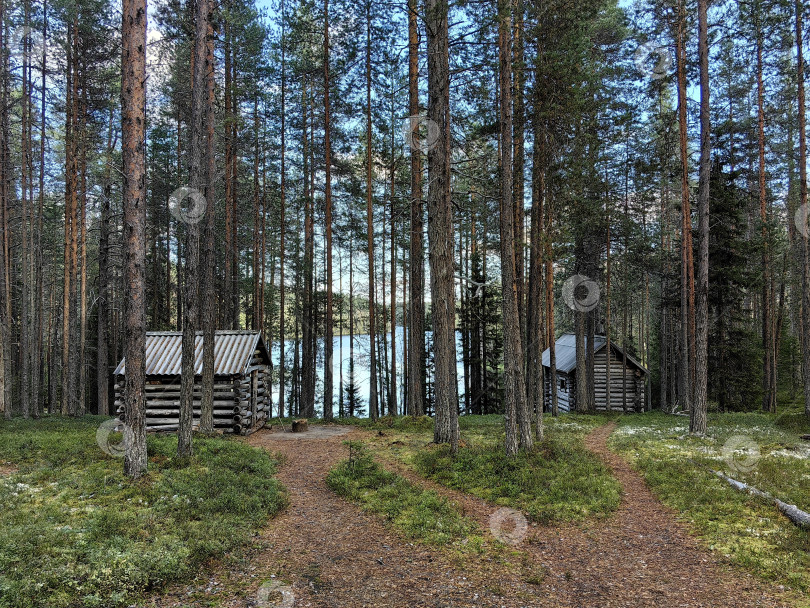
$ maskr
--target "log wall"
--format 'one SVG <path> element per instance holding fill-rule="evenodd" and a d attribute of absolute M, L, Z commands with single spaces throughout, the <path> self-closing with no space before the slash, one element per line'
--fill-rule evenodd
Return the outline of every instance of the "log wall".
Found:
<path fill-rule="evenodd" d="M 611 351 L 610 361 L 611 385 L 610 396 L 611 409 L 615 411 L 636 412 L 644 411 L 646 402 L 645 395 L 645 376 L 628 362 L 625 373 L 623 358 Z M 607 411 L 607 349 L 603 348 L 594 357 L 594 372 L 595 384 L 594 389 L 597 411 Z M 557 375 L 558 391 L 557 389 L 559 411 L 568 412 L 576 409 L 575 369 L 569 374 L 558 371 Z M 544 375 L 544 410 L 548 413 L 551 409 L 551 396 L 550 375 L 547 369 Z M 565 382 L 565 389 L 560 385 Z"/>
<path fill-rule="evenodd" d="M 256 351 L 247 376 L 229 377 L 215 376 L 213 412 L 215 430 L 225 433 L 249 434 L 264 426 L 266 420 L 270 414 L 270 384 L 269 369 L 262 362 L 260 352 Z M 145 387 L 146 399 L 146 431 L 176 431 L 179 425 L 180 395 L 180 377 L 155 378 L 150 377 Z M 121 421 L 125 422 L 123 406 L 124 377 L 118 376 L 114 385 L 116 413 Z M 202 386 L 198 377 L 195 382 L 193 397 L 193 427 L 196 431 L 199 426 Z"/>

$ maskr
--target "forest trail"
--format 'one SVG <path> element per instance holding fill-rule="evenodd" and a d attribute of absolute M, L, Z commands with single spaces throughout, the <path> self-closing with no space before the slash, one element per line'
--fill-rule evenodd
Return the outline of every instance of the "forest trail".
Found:
<path fill-rule="evenodd" d="M 747 574 L 734 570 L 701 546 L 675 514 L 654 497 L 644 481 L 628 462 L 607 447 L 607 440 L 617 425 L 611 423 L 593 430 L 585 439 L 585 446 L 602 459 L 622 486 L 622 501 L 616 512 L 607 519 L 582 525 L 544 526 L 529 525 L 527 539 L 516 548 L 529 554 L 534 561 L 548 570 L 539 595 L 554 598 L 556 602 L 530 604 L 589 608 L 597 606 L 613 608 L 674 606 L 696 608 L 748 608 L 758 606 L 778 607 L 791 605 L 778 598 L 779 593 Z M 479 498 L 447 488 L 420 476 L 399 462 L 386 460 L 387 468 L 440 493 L 461 507 L 465 515 L 487 530 L 491 514 L 499 507 Z"/>
<path fill-rule="evenodd" d="M 261 431 L 248 438 L 249 443 L 283 456 L 277 477 L 289 490 L 289 507 L 262 530 L 248 564 L 240 568 L 215 572 L 208 586 L 217 589 L 218 607 L 282 606 L 343 608 L 422 607 L 503 607 L 608 608 L 641 607 L 740 608 L 788 606 L 751 577 L 731 571 L 699 546 L 682 525 L 653 497 L 642 480 L 621 458 L 609 452 L 605 443 L 613 427 L 606 425 L 588 435 L 587 446 L 605 460 L 624 487 L 624 496 L 618 511 L 608 519 L 583 526 L 531 527 L 510 566 L 490 556 L 465 555 L 463 568 L 454 552 L 409 542 L 384 523 L 380 517 L 366 513 L 333 493 L 324 482 L 329 469 L 348 455 L 343 440 L 364 438 L 366 432 L 355 429 L 344 435 L 317 439 L 283 440 L 281 434 Z M 485 501 L 443 488 L 414 474 L 402 466 L 389 465 L 413 481 L 434 489 L 456 502 L 489 535 L 488 520 L 495 507 Z M 295 603 L 257 601 L 260 584 L 274 576 L 288 584 Z M 151 606 L 210 606 L 211 594 L 201 599 L 180 592 L 155 599 Z M 529 574 L 542 572 L 541 580 L 528 583 Z"/>

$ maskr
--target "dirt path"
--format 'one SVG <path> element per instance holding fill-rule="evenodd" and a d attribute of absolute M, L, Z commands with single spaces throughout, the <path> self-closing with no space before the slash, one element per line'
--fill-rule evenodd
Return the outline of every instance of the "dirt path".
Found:
<path fill-rule="evenodd" d="M 608 449 L 607 440 L 616 424 L 609 424 L 594 430 L 586 437 L 585 445 L 608 465 L 623 488 L 623 497 L 617 512 L 606 520 L 582 527 L 569 526 L 551 527 L 529 526 L 526 540 L 517 547 L 548 570 L 540 594 L 558 603 L 536 602 L 537 606 L 553 605 L 588 608 L 636 607 L 747 608 L 758 606 L 776 607 L 789 606 L 776 593 L 749 575 L 733 570 L 700 546 L 672 511 L 661 504 L 652 494 L 644 481 L 625 460 Z M 467 516 L 486 526 L 497 507 L 470 495 L 451 490 L 423 478 L 399 463 L 388 461 L 386 466 L 414 481 L 439 492 L 458 504 Z"/>
<path fill-rule="evenodd" d="M 752 578 L 730 571 L 697 545 L 671 513 L 656 501 L 638 475 L 620 458 L 607 450 L 606 440 L 613 428 L 603 427 L 590 434 L 586 444 L 613 468 L 626 493 L 617 514 L 590 527 L 532 527 L 509 567 L 490 555 L 464 557 L 464 566 L 454 553 L 408 542 L 383 523 L 379 516 L 367 514 L 330 491 L 323 480 L 331 467 L 347 455 L 343 440 L 363 438 L 363 431 L 353 430 L 346 435 L 294 441 L 284 440 L 276 433 L 258 432 L 247 441 L 284 456 L 277 478 L 289 489 L 290 506 L 262 531 L 253 556 L 244 567 L 214 574 L 205 597 L 180 591 L 151 604 L 155 606 L 209 606 L 214 594 L 220 607 L 291 606 L 290 601 L 262 602 L 258 585 L 272 577 L 288 586 L 298 607 L 360 608 L 365 607 L 609 608 L 640 607 L 741 608 L 786 606 L 767 593 Z M 445 489 L 397 465 L 398 472 L 451 498 L 486 531 L 493 506 L 479 499 Z"/>

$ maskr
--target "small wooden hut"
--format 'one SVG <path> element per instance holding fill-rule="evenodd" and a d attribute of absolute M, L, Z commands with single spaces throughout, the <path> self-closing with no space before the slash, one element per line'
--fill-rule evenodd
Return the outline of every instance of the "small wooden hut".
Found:
<path fill-rule="evenodd" d="M 645 390 L 648 374 L 648 370 L 614 343 L 610 343 L 610 353 L 607 352 L 607 341 L 605 336 L 594 336 L 594 376 L 596 408 L 601 411 L 607 410 L 607 366 L 610 361 L 610 408 L 615 411 L 638 412 L 644 411 L 646 403 Z M 565 333 L 555 343 L 557 382 L 558 410 L 566 412 L 576 410 L 576 336 L 571 333 Z M 551 398 L 550 349 L 546 349 L 541 357 L 544 368 L 544 410 L 551 411 Z"/>
<path fill-rule="evenodd" d="M 218 432 L 248 434 L 262 427 L 270 413 L 270 357 L 260 333 L 256 331 L 216 331 L 214 345 L 214 427 Z M 146 419 L 147 431 L 172 431 L 178 429 L 181 385 L 182 332 L 146 332 Z M 199 424 L 202 384 L 203 350 L 203 333 L 198 331 L 195 343 L 195 381 L 193 403 L 193 425 L 196 430 Z M 123 395 L 126 370 L 123 359 L 115 370 L 115 403 L 119 417 L 123 420 Z"/>

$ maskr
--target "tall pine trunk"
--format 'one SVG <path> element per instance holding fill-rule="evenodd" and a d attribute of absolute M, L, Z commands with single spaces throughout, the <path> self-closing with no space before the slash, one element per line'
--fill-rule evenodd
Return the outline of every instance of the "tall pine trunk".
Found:
<path fill-rule="evenodd" d="M 213 402 L 214 380 L 216 311 L 215 258 L 215 219 L 216 175 L 214 108 L 215 100 L 214 79 L 215 65 L 214 54 L 213 5 L 210 0 L 200 0 L 203 5 L 206 23 L 205 56 L 205 104 L 204 115 L 205 139 L 205 165 L 203 179 L 206 206 L 204 218 L 204 252 L 202 320 L 203 324 L 203 357 L 200 423 L 200 433 L 213 433 Z"/>
<path fill-rule="evenodd" d="M 196 333 L 198 324 L 199 298 L 198 286 L 200 233 L 196 215 L 186 222 L 185 302 L 183 324 L 181 370 L 181 390 L 177 452 L 179 457 L 189 457 L 192 451 L 193 403 L 195 384 L 195 373 Z M 191 191 L 191 203 L 198 204 L 196 197 L 202 197 L 204 185 L 206 134 L 205 123 L 205 108 L 207 101 L 206 72 L 208 68 L 207 59 L 208 12 L 206 2 L 197 0 L 195 8 L 194 42 L 192 64 L 190 135 L 189 166 L 189 179 Z"/>
<path fill-rule="evenodd" d="M 325 420 L 331 420 L 333 416 L 333 395 L 334 391 L 333 366 L 333 268 L 332 241 L 332 227 L 331 140 L 330 91 L 329 7 L 328 0 L 324 0 L 324 142 L 325 166 L 325 224 L 326 258 L 326 302 L 324 344 L 324 395 L 323 416 Z"/>
<path fill-rule="evenodd" d="M 710 122 L 709 58 L 707 8 L 708 0 L 698 0 L 698 37 L 700 84 L 700 150 L 698 207 L 699 255 L 697 283 L 697 301 L 695 311 L 696 320 L 694 397 L 690 419 L 690 433 L 705 434 L 707 421 L 708 355 L 709 304 L 708 300 L 709 258 L 709 210 L 711 157 Z"/>
<path fill-rule="evenodd" d="M 763 76 L 763 43 L 760 19 L 761 9 L 757 3 L 756 8 L 756 50 L 757 58 L 756 69 L 757 91 L 757 124 L 758 146 L 758 196 L 759 200 L 762 242 L 762 265 L 763 269 L 762 298 L 763 379 L 763 398 L 762 407 L 765 412 L 776 412 L 776 369 L 775 338 L 773 334 L 773 303 L 770 240 L 768 222 L 766 180 L 765 151 L 764 87 Z"/>
<path fill-rule="evenodd" d="M 802 366 L 804 386 L 805 414 L 810 418 L 810 339 L 806 338 L 806 333 L 810 327 L 810 233 L 806 224 L 808 199 L 807 186 L 807 171 L 806 114 L 804 68 L 803 57 L 803 16 L 804 6 L 802 0 L 795 0 L 795 26 L 797 54 L 798 110 L 799 127 L 800 171 L 800 207 L 805 213 L 805 223 L 802 232 L 802 305 L 801 324 L 805 333 L 805 338 L 801 341 L 802 355 Z"/>
<path fill-rule="evenodd" d="M 7 348 L 10 343 L 10 325 L 11 319 L 8 310 L 10 299 L 8 294 L 9 280 L 7 268 L 8 254 L 9 223 L 7 209 L 7 193 L 6 154 L 8 135 L 6 128 L 7 122 L 7 89 L 6 84 L 7 72 L 3 58 L 0 97 L 0 415 L 7 419 L 11 417 L 11 402 L 6 398 L 11 384 L 7 369 L 9 365 L 10 353 Z M 0 51 L 5 59 L 5 29 L 3 25 L 5 21 L 5 0 L 0 0 Z"/>
<path fill-rule="evenodd" d="M 425 338 L 424 267 L 424 241 L 422 169 L 422 153 L 419 145 L 411 145 L 410 150 L 411 193 L 410 216 L 410 281 L 409 342 L 408 407 L 408 414 L 421 417 L 424 413 L 426 361 Z M 419 0 L 408 0 L 409 60 L 408 64 L 409 100 L 409 111 L 412 121 L 419 115 L 419 41 L 417 8 Z"/>
<path fill-rule="evenodd" d="M 286 297 L 285 274 L 286 250 L 286 127 L 286 19 L 286 3 L 282 0 L 281 7 L 281 48 L 280 135 L 281 139 L 280 160 L 280 225 L 279 230 L 280 234 L 279 251 L 280 258 L 279 265 L 279 362 L 279 417 L 283 417 L 284 413 L 286 380 L 286 343 Z M 272 411 L 268 413 L 272 415 Z"/>
<path fill-rule="evenodd" d="M 110 113 L 110 122 L 107 140 L 107 157 L 105 168 L 103 191 L 101 203 L 100 230 L 98 258 L 98 299 L 97 322 L 97 387 L 98 415 L 109 415 L 108 373 L 109 357 L 108 336 L 110 301 L 111 297 L 109 265 L 109 227 L 112 190 L 113 112 L 111 108 Z"/>
<path fill-rule="evenodd" d="M 529 448 L 532 444 L 531 422 L 527 415 L 524 363 L 519 315 L 519 296 L 515 249 L 515 216 L 513 196 L 513 157 L 512 68 L 512 25 L 510 0 L 500 0 L 498 4 L 500 74 L 499 78 L 500 100 L 500 155 L 501 161 L 500 218 L 501 268 L 504 348 L 505 451 L 508 456 L 514 456 L 521 447 Z"/>
<path fill-rule="evenodd" d="M 146 472 L 147 464 L 145 421 L 145 304 L 146 300 L 145 277 L 145 238 L 146 206 L 144 134 L 146 91 L 146 45 L 147 13 L 145 0 L 122 0 L 122 144 L 124 187 L 123 197 L 124 261 L 124 322 L 126 373 L 125 378 L 124 411 L 126 423 L 124 434 L 125 455 L 124 462 L 124 474 L 137 479 Z"/>
<path fill-rule="evenodd" d="M 372 165 L 373 161 L 372 144 L 372 123 L 371 90 L 372 85 L 371 62 L 371 0 L 367 0 L 366 5 L 366 106 L 365 110 L 366 116 L 366 205 L 367 227 L 368 263 L 368 290 L 370 363 L 369 416 L 375 421 L 379 415 L 377 383 L 376 332 L 375 321 L 375 297 L 374 248 L 373 202 Z"/>
<path fill-rule="evenodd" d="M 435 367 L 435 411 L 434 442 L 449 443 L 452 453 L 457 452 L 459 439 L 456 354 L 455 341 L 454 228 L 451 198 L 450 151 L 450 105 L 449 100 L 450 84 L 449 61 L 448 5 L 445 0 L 425 0 L 425 19 L 427 34 L 428 64 L 428 119 L 438 127 L 438 138 L 428 151 L 428 170 L 429 174 L 428 207 L 429 254 Z"/>
<path fill-rule="evenodd" d="M 680 0 L 678 9 L 676 43 L 678 107 L 681 171 L 681 265 L 680 305 L 681 309 L 681 357 L 679 373 L 679 384 L 680 402 L 683 410 L 691 411 L 692 403 L 694 335 L 694 273 L 692 247 L 692 236 L 688 166 L 686 57 L 685 41 L 686 11 L 684 0 Z"/>

